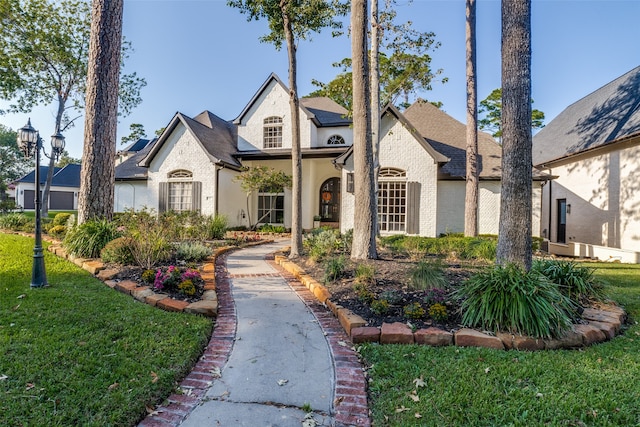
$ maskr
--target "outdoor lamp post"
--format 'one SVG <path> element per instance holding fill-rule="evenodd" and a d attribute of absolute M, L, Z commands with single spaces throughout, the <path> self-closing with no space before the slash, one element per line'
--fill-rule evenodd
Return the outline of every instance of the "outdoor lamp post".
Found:
<path fill-rule="evenodd" d="M 47 282 L 42 244 L 41 227 L 41 201 L 40 178 L 40 150 L 42 149 L 44 155 L 51 159 L 53 155 L 57 159 L 64 149 L 65 143 L 64 137 L 59 131 L 51 137 L 51 156 L 47 155 L 43 146 L 43 141 L 40 137 L 38 132 L 32 127 L 29 119 L 27 124 L 22 128 L 18 130 L 17 143 L 25 157 L 29 158 L 35 155 L 35 241 L 32 272 L 31 287 L 36 288 L 47 286 Z"/>

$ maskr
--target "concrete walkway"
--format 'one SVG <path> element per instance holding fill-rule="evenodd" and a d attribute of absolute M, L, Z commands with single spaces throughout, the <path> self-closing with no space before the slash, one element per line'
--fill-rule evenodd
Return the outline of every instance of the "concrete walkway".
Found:
<path fill-rule="evenodd" d="M 282 244 L 269 244 L 252 247 L 230 254 L 227 259 L 228 275 L 236 308 L 237 326 L 235 339 L 228 362 L 221 371 L 221 377 L 215 381 L 204 397 L 202 404 L 192 411 L 181 425 L 187 427 L 218 426 L 265 426 L 300 427 L 311 408 L 315 422 L 307 421 L 308 425 L 333 425 L 331 417 L 335 374 L 329 345 L 317 320 L 308 308 L 274 267 L 265 261 L 265 256 L 281 248 Z"/>

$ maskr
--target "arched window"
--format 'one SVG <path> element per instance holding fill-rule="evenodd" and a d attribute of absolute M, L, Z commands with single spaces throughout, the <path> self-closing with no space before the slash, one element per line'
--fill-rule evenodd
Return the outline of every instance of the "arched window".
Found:
<path fill-rule="evenodd" d="M 263 128 L 263 148 L 282 148 L 283 122 L 281 117 L 276 116 L 272 116 L 264 119 Z"/>
<path fill-rule="evenodd" d="M 327 145 L 344 145 L 345 143 L 345 141 L 343 137 L 339 135 L 332 135 L 327 141 Z"/>
<path fill-rule="evenodd" d="M 194 209 L 194 192 L 193 173 L 187 170 L 176 170 L 168 173 L 167 204 L 167 209 L 178 212 L 192 210 Z"/>
<path fill-rule="evenodd" d="M 340 178 L 328 178 L 320 187 L 320 198 L 319 202 L 320 210 L 320 215 L 323 222 L 339 222 L 340 218 L 341 191 L 340 184 Z"/>
<path fill-rule="evenodd" d="M 378 219 L 380 232 L 395 233 L 405 233 L 407 214 L 407 190 L 406 173 L 404 170 L 393 168 L 381 168 L 379 173 L 378 186 Z"/>

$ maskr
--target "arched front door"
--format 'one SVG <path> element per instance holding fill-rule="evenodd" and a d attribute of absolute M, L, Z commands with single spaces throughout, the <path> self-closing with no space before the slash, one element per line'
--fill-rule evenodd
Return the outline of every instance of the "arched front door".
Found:
<path fill-rule="evenodd" d="M 320 188 L 320 214 L 323 222 L 339 222 L 340 218 L 340 178 L 330 178 L 323 183 Z"/>

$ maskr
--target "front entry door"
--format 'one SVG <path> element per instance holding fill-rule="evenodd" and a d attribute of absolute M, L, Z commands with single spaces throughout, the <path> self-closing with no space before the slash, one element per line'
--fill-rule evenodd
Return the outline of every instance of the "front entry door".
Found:
<path fill-rule="evenodd" d="M 320 192 L 320 215 L 323 222 L 339 222 L 340 218 L 340 178 L 330 178 L 321 185 Z"/>
<path fill-rule="evenodd" d="M 556 243 L 566 243 L 566 218 L 567 210 L 566 199 L 557 199 L 557 232 Z"/>

